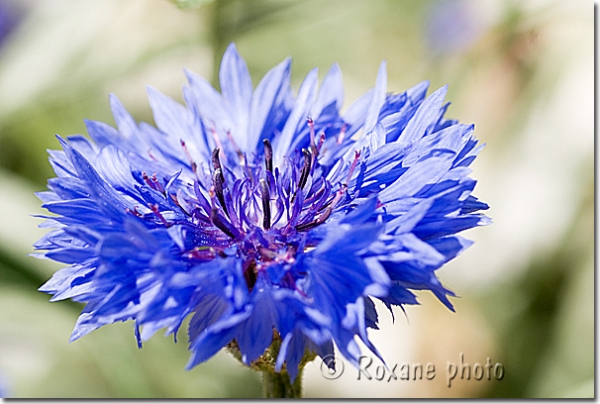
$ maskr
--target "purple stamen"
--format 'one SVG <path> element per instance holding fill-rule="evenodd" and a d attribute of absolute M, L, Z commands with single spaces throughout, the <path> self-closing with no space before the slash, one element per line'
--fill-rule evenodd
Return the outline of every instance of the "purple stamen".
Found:
<path fill-rule="evenodd" d="M 302 231 L 306 231 L 318 226 L 326 221 L 347 190 L 347 186 L 343 185 L 337 192 L 335 196 L 320 216 L 316 219 L 310 222 L 297 225 L 296 230 L 300 232 Z"/>
<path fill-rule="evenodd" d="M 151 180 L 155 187 L 155 189 L 164 194 L 165 193 L 165 189 L 164 188 L 160 183 L 157 178 L 156 173 L 153 173 L 150 179 L 152 179 Z"/>
<path fill-rule="evenodd" d="M 213 175 L 213 181 L 215 193 L 218 199 L 220 204 L 224 211 L 229 218 L 229 215 L 225 201 L 224 192 L 224 177 L 221 168 L 217 168 Z"/>
<path fill-rule="evenodd" d="M 303 189 L 307 182 L 311 167 L 311 163 L 312 157 L 311 153 L 306 149 L 302 149 L 302 152 L 304 156 L 304 164 L 301 173 L 300 179 L 298 183 L 298 187 L 299 189 Z"/>
<path fill-rule="evenodd" d="M 170 227 L 171 225 L 164 217 L 161 213 L 157 204 L 149 204 L 148 206 L 152 211 L 160 220 L 166 227 Z"/>
<path fill-rule="evenodd" d="M 189 151 L 184 140 L 180 139 L 180 143 L 183 148 L 186 155 L 190 163 L 191 170 L 196 174 L 197 174 L 197 165 L 189 152 Z"/>
<path fill-rule="evenodd" d="M 263 227 L 265 230 L 269 230 L 271 226 L 270 198 L 269 187 L 267 181 L 261 177 L 260 182 L 261 195 L 262 199 L 263 213 Z"/>
<path fill-rule="evenodd" d="M 307 120 L 307 123 L 309 127 L 310 137 L 310 144 L 311 146 L 315 145 L 315 133 L 314 122 L 310 116 Z"/>
<path fill-rule="evenodd" d="M 318 150 L 316 146 L 315 137 L 315 129 L 314 122 L 310 116 L 307 120 L 309 128 L 310 136 L 310 148 L 314 157 L 318 154 Z"/>
<path fill-rule="evenodd" d="M 317 148 L 317 153 L 320 153 L 322 147 L 325 141 L 326 137 L 324 132 L 321 132 L 319 139 L 319 142 Z"/>
<path fill-rule="evenodd" d="M 153 189 L 155 189 L 154 186 L 150 180 L 149 177 L 145 171 L 143 173 L 142 171 L 142 176 L 146 184 L 152 188 Z"/>
<path fill-rule="evenodd" d="M 269 172 L 273 172 L 273 158 L 272 147 L 269 140 L 268 139 L 264 139 L 263 141 L 264 147 L 265 163 L 265 167 Z"/>
<path fill-rule="evenodd" d="M 226 224 L 221 218 L 218 213 L 218 209 L 214 204 L 211 210 L 211 220 L 215 226 L 228 236 L 233 239 L 236 239 L 236 235 L 234 233 Z"/>
<path fill-rule="evenodd" d="M 358 150 L 356 150 L 355 153 L 355 157 L 353 161 L 350 166 L 346 182 L 346 185 L 348 185 L 355 169 L 361 154 L 362 153 Z"/>
<path fill-rule="evenodd" d="M 142 176 L 147 185 L 151 188 L 164 194 L 165 194 L 165 191 L 163 186 L 159 183 L 155 173 L 150 177 L 148 176 L 146 172 L 142 172 Z"/>
<path fill-rule="evenodd" d="M 224 193 L 225 185 L 225 180 L 219 157 L 220 148 L 215 148 L 212 153 L 212 162 L 214 170 L 213 177 L 213 181 L 215 192 L 220 203 L 226 215 L 229 217 L 229 213 L 225 201 Z"/>
<path fill-rule="evenodd" d="M 140 213 L 137 206 L 135 206 L 133 210 L 129 208 L 127 208 L 125 209 L 126 213 L 130 213 L 137 217 L 142 217 L 143 215 L 144 214 Z"/>
<path fill-rule="evenodd" d="M 214 170 L 221 169 L 221 165 L 219 157 L 220 149 L 220 148 L 216 147 L 212 152 L 212 162 Z"/>

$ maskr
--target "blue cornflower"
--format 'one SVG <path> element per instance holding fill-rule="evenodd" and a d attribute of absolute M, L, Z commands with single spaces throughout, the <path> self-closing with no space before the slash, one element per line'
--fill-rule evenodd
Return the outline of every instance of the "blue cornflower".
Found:
<path fill-rule="evenodd" d="M 151 88 L 147 89 L 157 128 L 134 121 L 114 95 L 109 98 L 118 129 L 97 121 L 85 121 L 91 141 L 82 136 L 58 137 L 63 150 L 50 152 L 50 161 L 57 175 L 48 182 L 49 191 L 37 194 L 52 214 L 42 226 L 54 228 L 34 246 L 46 257 L 68 264 L 39 289 L 53 295 L 52 301 L 69 298 L 86 304 L 70 339 L 75 340 L 105 324 L 133 319 L 139 345 L 161 328 L 175 335 L 186 317 L 191 316 L 188 330 L 191 354 L 188 369 L 208 359 L 225 346 L 234 342 L 244 363 L 256 362 L 275 339 L 281 344 L 274 365 L 278 372 L 284 365 L 293 380 L 306 349 L 324 357 L 333 353 L 334 342 L 343 356 L 356 365 L 360 354 L 356 336 L 378 355 L 368 337 L 367 328 L 378 328 L 374 299 L 380 299 L 388 308 L 418 303 L 411 290 L 430 290 L 451 310 L 450 291 L 440 284 L 434 272 L 470 244 L 456 233 L 489 222 L 478 211 L 489 207 L 470 195 L 475 185 L 468 167 L 479 151 L 471 126 L 444 119 L 446 87 L 425 98 L 428 83 L 422 83 L 401 94 L 386 94 L 386 63 L 380 66 L 375 88 L 363 95 L 342 116 L 343 90 L 339 66 L 332 66 L 317 92 L 317 69 L 308 73 L 295 98 L 290 87 L 290 59 L 273 68 L 254 89 L 245 63 L 231 44 L 224 55 L 220 73 L 221 94 L 194 73 L 186 72 L 190 85 L 183 88 L 185 107 Z"/>

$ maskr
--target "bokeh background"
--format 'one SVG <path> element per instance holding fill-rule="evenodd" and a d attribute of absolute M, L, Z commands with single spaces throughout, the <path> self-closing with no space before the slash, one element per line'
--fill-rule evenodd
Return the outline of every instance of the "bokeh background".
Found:
<path fill-rule="evenodd" d="M 306 367 L 305 394 L 309 397 L 594 397 L 594 4 L 586 1 L 434 0 L 212 0 L 0 0 L 0 397 L 258 397 L 261 393 L 260 378 L 223 352 L 187 373 L 184 368 L 188 355 L 184 331 L 178 343 L 157 334 L 138 351 L 130 322 L 107 326 L 70 345 L 67 341 L 81 306 L 71 302 L 50 303 L 37 289 L 60 265 L 31 258 L 32 244 L 44 233 L 34 215 L 43 213 L 33 192 L 43 190 L 52 173 L 45 150 L 59 148 L 54 135 L 85 133 L 84 117 L 113 124 L 107 94 L 115 93 L 138 121 L 153 122 L 144 87 L 149 84 L 180 101 L 184 66 L 214 81 L 224 48 L 233 40 L 246 60 L 255 83 L 274 65 L 292 55 L 295 88 L 312 67 L 319 66 L 321 77 L 335 61 L 343 70 L 347 105 L 374 85 L 379 62 L 387 59 L 388 91 L 400 92 L 427 78 L 432 90 L 449 83 L 450 117 L 476 124 L 476 136 L 487 145 L 473 165 L 477 185 L 475 195 L 490 204 L 494 224 L 464 233 L 477 243 L 438 273 L 443 282 L 461 297 L 453 299 L 457 312 L 451 313 L 426 292 L 418 295 L 423 304 L 395 312 L 395 321 L 385 309 L 380 311 L 381 329 L 370 334 L 389 364 L 403 364 L 435 364 L 434 380 L 357 380 L 358 372 L 346 363 L 344 375 L 333 381 L 322 377 L 318 360 Z M 468 364 L 501 363 L 505 371 L 503 380 L 455 380 L 448 389 L 445 371 L 449 362 L 458 364 L 461 353 Z"/>

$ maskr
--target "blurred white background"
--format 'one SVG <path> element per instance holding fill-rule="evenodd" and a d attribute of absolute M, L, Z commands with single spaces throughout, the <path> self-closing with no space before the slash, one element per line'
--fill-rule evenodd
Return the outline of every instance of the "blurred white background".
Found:
<path fill-rule="evenodd" d="M 273 66 L 288 56 L 293 56 L 293 82 L 297 85 L 312 67 L 319 66 L 321 77 L 334 61 L 343 69 L 347 105 L 374 85 L 379 63 L 387 59 L 389 91 L 400 92 L 423 80 L 431 80 L 431 90 L 450 83 L 448 117 L 475 124 L 477 137 L 487 145 L 473 165 L 473 176 L 479 181 L 474 194 L 489 205 L 493 225 L 463 233 L 476 243 L 438 273 L 444 284 L 456 293 L 454 314 L 426 293 L 418 294 L 422 305 L 395 312 L 395 322 L 385 307 L 379 307 L 381 330 L 371 332 L 372 339 L 390 364 L 435 363 L 437 376 L 432 381 L 357 381 L 358 372 L 347 363 L 339 380 L 323 378 L 318 360 L 306 366 L 304 391 L 308 397 L 593 397 L 594 377 L 594 8 L 590 1 L 428 0 L 424 1 L 304 0 L 215 0 L 183 11 L 167 0 L 0 0 L 0 387 L 11 397 L 260 397 L 260 378 L 223 353 L 189 372 L 183 371 L 188 356 L 184 332 L 177 343 L 157 335 L 138 351 L 130 323 L 107 326 L 70 345 L 67 341 L 81 307 L 73 302 L 47 303 L 49 297 L 35 290 L 60 266 L 26 257 L 43 231 L 31 215 L 43 213 L 33 192 L 43 190 L 52 173 L 45 150 L 59 148 L 54 134 L 85 133 L 84 118 L 112 122 L 107 95 L 114 92 L 138 121 L 153 122 L 144 89 L 149 84 L 180 101 L 184 66 L 212 80 L 225 47 L 233 40 L 248 64 L 255 83 Z M 458 363 L 461 352 L 468 363 L 502 362 L 506 374 L 502 381 L 459 380 L 446 387 L 447 361 Z"/>

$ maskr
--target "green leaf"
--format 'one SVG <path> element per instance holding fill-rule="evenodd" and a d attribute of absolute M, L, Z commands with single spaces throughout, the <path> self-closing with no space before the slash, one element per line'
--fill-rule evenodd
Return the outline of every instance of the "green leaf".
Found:
<path fill-rule="evenodd" d="M 212 3 L 214 0 L 170 0 L 171 2 L 181 9 L 185 10 L 196 9 L 197 9 L 205 5 Z"/>

